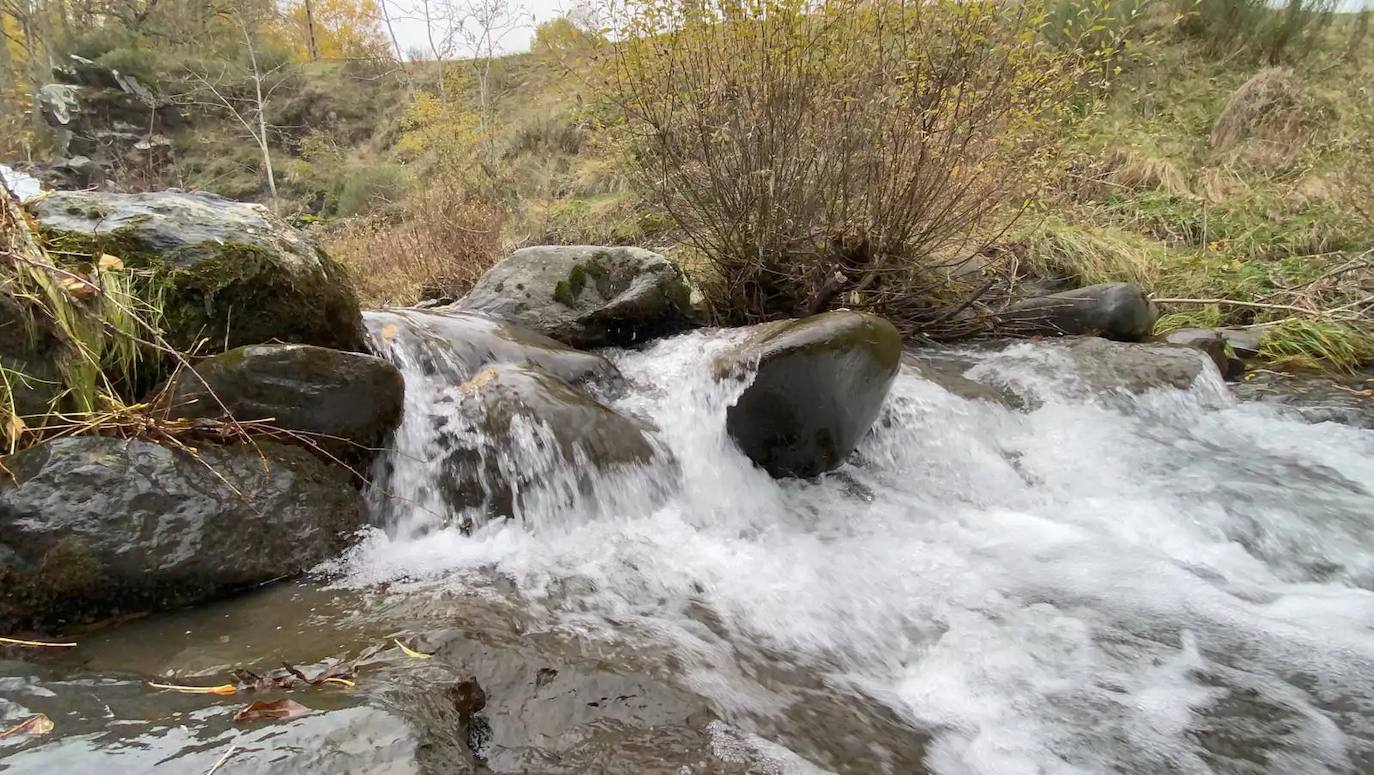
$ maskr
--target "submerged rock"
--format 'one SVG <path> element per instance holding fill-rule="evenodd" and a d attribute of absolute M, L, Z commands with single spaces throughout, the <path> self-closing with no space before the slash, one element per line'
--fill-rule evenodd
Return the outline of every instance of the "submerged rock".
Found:
<path fill-rule="evenodd" d="M 689 288 L 677 266 L 659 254 L 633 247 L 543 246 L 520 249 L 489 270 L 465 297 L 453 305 L 459 310 L 483 313 L 526 326 L 576 348 L 634 344 L 691 327 L 693 319 Z"/>
<path fill-rule="evenodd" d="M 749 338 L 716 362 L 718 374 L 746 374 L 757 367 L 751 382 L 727 413 L 727 430 L 745 454 L 775 477 L 792 476 L 811 477 L 839 466 L 875 421 L 900 364 L 902 355 L 901 336 L 889 322 L 873 315 L 841 310 L 801 319 L 759 325 Z"/>
<path fill-rule="evenodd" d="M 359 305 L 341 266 L 262 205 L 237 202 L 212 195 L 170 191 L 136 194 L 67 191 L 53 193 L 28 205 L 49 245 L 61 251 L 97 257 L 105 253 L 117 256 L 129 268 L 154 270 L 154 282 L 163 289 L 164 327 L 168 340 L 179 349 L 190 350 L 200 344 L 202 354 L 219 352 L 243 345 L 280 341 L 359 351 L 364 347 Z"/>
<path fill-rule="evenodd" d="M 395 366 L 378 357 L 306 345 L 253 345 L 239 348 L 201 361 L 194 366 L 195 374 L 179 373 L 168 388 L 166 399 L 168 417 L 178 418 L 224 417 L 226 408 L 229 416 L 241 421 L 270 419 L 273 426 L 312 435 L 312 440 L 336 454 L 379 446 L 401 419 L 404 401 L 404 381 Z"/>
<path fill-rule="evenodd" d="M 1283 408 L 1310 423 L 1332 422 L 1365 429 L 1374 429 L 1374 397 L 1369 390 L 1374 384 L 1374 371 L 1338 378 L 1309 374 L 1288 374 L 1269 371 L 1259 371 L 1249 374 L 1245 380 L 1232 385 L 1232 392 L 1241 400 L 1262 402 Z"/>
<path fill-rule="evenodd" d="M 49 442 L 0 460 L 10 475 L 0 484 L 0 545 L 9 551 L 0 565 L 0 627 L 29 626 L 45 628 L 127 612 L 183 605 L 303 572 L 342 549 L 350 532 L 362 525 L 361 499 L 342 469 L 327 465 L 303 450 L 262 440 L 255 445 L 201 446 L 195 456 L 151 442 L 100 437 L 72 437 Z"/>
<path fill-rule="evenodd" d="M 501 365 L 488 367 L 458 387 L 458 412 L 472 427 L 455 431 L 453 448 L 445 467 L 450 504 L 460 508 L 481 506 L 487 514 L 507 516 L 528 508 L 549 508 L 589 494 L 602 485 L 607 475 L 653 462 L 660 454 L 650 437 L 651 427 L 600 403 L 568 383 L 534 367 Z"/>
<path fill-rule="evenodd" d="M 1157 310 L 1140 287 L 1129 283 L 1108 283 L 1023 300 L 1012 305 L 1000 316 L 1007 329 L 1022 334 L 1047 335 L 1092 335 L 1120 341 L 1141 341 L 1150 335 L 1158 315 Z"/>
<path fill-rule="evenodd" d="M 1071 395 L 1093 400 L 1111 400 L 1122 395 L 1134 396 L 1159 388 L 1190 389 L 1209 368 L 1210 360 L 1205 354 L 1191 348 L 1159 343 L 1121 343 L 1090 336 L 1057 338 L 1034 343 L 1014 341 L 989 356 L 982 358 L 963 375 L 980 383 L 987 384 L 1014 397 L 1013 405 L 1028 409 L 1038 408 L 1046 394 L 1058 396 Z"/>
<path fill-rule="evenodd" d="M 613 385 L 620 381 L 620 374 L 612 363 L 600 355 L 576 350 L 529 329 L 482 315 L 443 310 L 390 309 L 364 313 L 374 351 L 394 360 L 403 351 L 427 375 L 441 374 L 456 383 L 468 379 L 488 364 L 533 365 L 557 378 L 573 384 L 592 382 Z"/>

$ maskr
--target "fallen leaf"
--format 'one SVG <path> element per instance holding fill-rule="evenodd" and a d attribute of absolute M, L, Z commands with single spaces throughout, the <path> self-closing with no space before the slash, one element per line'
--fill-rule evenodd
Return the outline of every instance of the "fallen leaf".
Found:
<path fill-rule="evenodd" d="M 394 324 L 388 324 L 383 326 L 380 332 L 380 336 L 385 344 L 390 344 L 397 334 L 398 332 L 398 327 Z"/>
<path fill-rule="evenodd" d="M 124 269 L 124 262 L 118 257 L 107 253 L 100 256 L 97 263 L 98 268 L 102 270 L 119 269 Z"/>
<path fill-rule="evenodd" d="M 0 732 L 0 738 L 5 738 L 18 734 L 28 734 L 34 736 L 40 736 L 48 734 L 54 730 L 54 723 L 44 714 L 40 713 L 28 717 L 19 723 Z"/>
<path fill-rule="evenodd" d="M 55 642 L 24 640 L 0 637 L 0 645 L 7 645 L 27 647 L 71 648 L 75 648 L 78 644 L 74 642 Z"/>
<path fill-rule="evenodd" d="M 237 688 L 232 684 L 227 684 L 207 687 L 163 684 L 149 682 L 148 686 L 159 689 L 174 691 L 181 693 L 192 694 L 204 694 L 231 695 L 237 693 Z"/>
<path fill-rule="evenodd" d="M 293 718 L 308 713 L 311 709 L 291 699 L 282 699 L 274 701 L 258 701 L 244 707 L 234 714 L 233 720 L 237 723 L 251 722 L 262 720 L 276 720 Z"/>
<path fill-rule="evenodd" d="M 7 437 L 12 440 L 20 437 L 28 427 L 23 419 L 17 414 L 10 414 L 6 424 L 6 429 Z"/>
<path fill-rule="evenodd" d="M 433 655 L 416 651 L 408 647 L 397 639 L 393 640 L 399 648 L 408 656 L 415 659 L 430 659 Z"/>
<path fill-rule="evenodd" d="M 73 277 L 61 277 L 58 284 L 70 295 L 75 298 L 81 300 L 85 300 L 94 296 L 98 289 L 90 283 Z"/>

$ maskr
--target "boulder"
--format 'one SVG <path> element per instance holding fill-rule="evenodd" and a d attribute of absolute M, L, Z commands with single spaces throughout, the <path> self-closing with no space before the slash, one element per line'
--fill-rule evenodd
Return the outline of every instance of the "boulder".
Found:
<path fill-rule="evenodd" d="M 46 415 L 66 389 L 61 364 L 70 352 L 46 316 L 27 306 L 24 298 L 0 292 L 0 368 L 5 369 L 5 384 L 0 390 L 8 393 L 14 413 L 22 417 Z"/>
<path fill-rule="evenodd" d="M 1013 342 L 980 358 L 964 375 L 970 379 L 991 386 L 1012 397 L 1012 405 L 1028 409 L 1039 408 L 1047 395 L 1057 400 L 1065 396 L 1108 402 L 1162 388 L 1189 390 L 1207 370 L 1208 357 L 1195 349 L 1160 343 L 1119 343 L 1095 337 L 1064 337 L 1035 342 Z"/>
<path fill-rule="evenodd" d="M 677 266 L 659 254 L 633 247 L 545 246 L 520 249 L 494 266 L 478 281 L 469 294 L 454 305 L 458 310 L 482 313 L 523 325 L 574 347 L 627 346 L 686 329 L 694 323 L 689 288 Z"/>
<path fill-rule="evenodd" d="M 1244 362 L 1230 354 L 1225 337 L 1217 329 L 1193 328 L 1175 329 L 1154 339 L 1159 342 L 1192 348 L 1202 351 L 1211 359 L 1224 379 L 1231 380 L 1238 379 L 1245 371 Z"/>
<path fill-rule="evenodd" d="M 373 351 L 393 360 L 411 361 L 427 376 L 438 376 L 453 384 L 467 380 L 488 364 L 532 365 L 561 380 L 578 385 L 593 382 L 607 386 L 617 385 L 621 378 L 615 366 L 603 356 L 573 349 L 532 330 L 481 315 L 447 310 L 390 309 L 365 312 L 364 317 Z"/>
<path fill-rule="evenodd" d="M 0 628 L 32 626 L 42 629 L 123 613 L 183 605 L 301 573 L 343 549 L 350 533 L 363 525 L 362 500 L 343 469 L 327 465 L 303 450 L 266 441 L 238 446 L 201 445 L 194 455 L 152 442 L 88 436 L 57 439 L 0 460 L 9 475 L 0 484 L 0 545 L 9 550 L 9 559 L 0 569 Z"/>
<path fill-rule="evenodd" d="M 199 361 L 194 368 L 195 374 L 180 373 L 174 377 L 163 398 L 170 418 L 219 418 L 227 415 L 241 421 L 270 419 L 275 427 L 311 435 L 312 440 L 334 454 L 347 454 L 359 448 L 377 448 L 400 421 L 404 400 L 404 383 L 400 372 L 390 363 L 378 357 L 311 346 L 312 345 L 250 345 Z"/>
<path fill-rule="evenodd" d="M 467 426 L 452 428 L 451 453 L 445 463 L 448 503 L 457 508 L 480 507 L 487 515 L 508 516 L 534 508 L 546 511 L 577 497 L 592 494 L 612 474 L 667 459 L 654 442 L 649 425 L 621 414 L 578 389 L 534 366 L 497 365 L 485 368 L 457 388 L 457 414 Z"/>
<path fill-rule="evenodd" d="M 717 376 L 737 375 L 750 382 L 727 413 L 727 431 L 745 454 L 775 477 L 793 476 L 810 477 L 838 467 L 868 431 L 878 415 L 902 360 L 901 336 L 888 321 L 870 314 L 839 310 L 805 318 L 758 325 L 744 341 L 716 361 Z"/>
<path fill-rule="evenodd" d="M 1000 316 L 1007 331 L 1025 335 L 1092 335 L 1120 341 L 1142 341 L 1150 335 L 1158 315 L 1154 306 L 1140 287 L 1129 283 L 1108 283 L 1023 300 L 1012 305 Z"/>
<path fill-rule="evenodd" d="M 1219 330 L 1220 335 L 1231 349 L 1235 356 L 1244 359 L 1257 358 L 1261 353 L 1263 337 L 1266 329 L 1273 324 L 1257 324 L 1249 326 L 1226 327 Z"/>
<path fill-rule="evenodd" d="M 53 193 L 28 205 L 50 246 L 69 253 L 96 256 L 106 253 L 119 257 L 129 268 L 151 270 L 162 293 L 165 335 L 178 349 L 189 350 L 201 343 L 201 355 L 277 340 L 360 352 L 365 347 L 358 302 L 340 266 L 298 232 L 261 205 L 237 202 L 212 195 L 168 191 L 138 194 L 69 191 Z"/>

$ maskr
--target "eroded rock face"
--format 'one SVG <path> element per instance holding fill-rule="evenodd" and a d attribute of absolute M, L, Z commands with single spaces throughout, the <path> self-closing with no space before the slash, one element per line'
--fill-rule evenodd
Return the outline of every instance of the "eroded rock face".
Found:
<path fill-rule="evenodd" d="M 1012 305 L 1000 316 L 1007 330 L 1025 335 L 1092 335 L 1120 341 L 1141 341 L 1149 337 L 1159 314 L 1140 287 L 1129 283 L 1107 283 L 1023 300 Z"/>
<path fill-rule="evenodd" d="M 351 533 L 363 523 L 360 498 L 343 469 L 326 465 L 303 450 L 263 440 L 253 445 L 221 446 L 201 445 L 195 456 L 150 442 L 90 436 L 55 440 L 2 459 L 9 476 L 0 485 L 0 543 L 9 553 L 0 568 L 0 621 L 6 629 L 16 625 L 45 628 L 127 612 L 188 604 L 302 572 L 342 549 Z"/>
<path fill-rule="evenodd" d="M 873 315 L 840 310 L 806 318 L 759 325 L 749 338 L 717 362 L 718 374 L 745 374 L 757 367 L 750 384 L 727 413 L 727 431 L 746 455 L 774 476 L 814 476 L 837 467 L 847 457 L 874 422 L 901 363 L 901 336 L 889 322 Z"/>
<path fill-rule="evenodd" d="M 168 340 L 179 349 L 213 353 L 244 345 L 279 341 L 361 352 L 364 346 L 358 301 L 340 266 L 298 232 L 261 205 L 236 202 L 218 196 L 171 191 L 137 194 L 68 191 L 53 193 L 29 206 L 51 247 L 81 255 L 115 254 L 130 268 L 155 270 L 155 281 L 164 285 L 165 330 Z"/>
<path fill-rule="evenodd" d="M 426 374 L 443 376 L 455 384 L 466 380 L 488 365 L 500 364 L 533 366 L 561 380 L 578 385 L 591 382 L 613 387 L 621 378 L 616 366 L 600 355 L 576 350 L 529 329 L 482 315 L 442 309 L 389 309 L 364 313 L 373 351 L 393 359 L 403 352 Z"/>
<path fill-rule="evenodd" d="M 667 457 L 651 440 L 651 427 L 595 400 L 582 391 L 536 367 L 500 365 L 487 367 L 457 388 L 458 412 L 469 427 L 453 429 L 451 452 L 444 464 L 450 504 L 459 507 L 480 507 L 493 516 L 510 516 L 525 508 L 548 509 L 563 501 L 590 494 L 605 483 L 605 477 Z"/>
<path fill-rule="evenodd" d="M 179 373 L 167 390 L 166 401 L 169 418 L 220 418 L 227 415 L 241 421 L 270 420 L 275 427 L 311 435 L 312 440 L 337 454 L 347 454 L 355 448 L 377 448 L 401 419 L 404 401 L 404 383 L 400 372 L 390 363 L 378 357 L 305 345 L 249 345 L 203 360 L 195 365 L 195 374 Z"/>
<path fill-rule="evenodd" d="M 612 345 L 631 345 L 693 326 L 690 291 L 679 270 L 665 256 L 634 247 L 545 246 L 520 249 L 490 269 L 454 308 L 463 311 L 483 313 L 525 326 L 566 344 L 582 348 Z"/>
<path fill-rule="evenodd" d="M 38 92 L 38 110 L 53 132 L 58 156 L 90 156 L 102 164 L 110 164 L 140 150 L 166 142 L 162 133 L 183 124 L 184 118 L 175 106 L 156 95 L 136 78 L 79 56 L 71 55 L 53 68 L 53 74 L 58 82 L 44 85 Z"/>

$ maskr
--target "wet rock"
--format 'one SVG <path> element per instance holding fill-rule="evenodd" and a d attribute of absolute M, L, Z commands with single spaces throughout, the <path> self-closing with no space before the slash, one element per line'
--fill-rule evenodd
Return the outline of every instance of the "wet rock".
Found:
<path fill-rule="evenodd" d="M 1160 342 L 1196 349 L 1207 355 L 1217 367 L 1219 373 L 1227 380 L 1238 379 L 1245 371 L 1244 363 L 1229 353 L 1226 340 L 1220 332 L 1215 329 L 1195 328 L 1175 329 L 1155 339 Z"/>
<path fill-rule="evenodd" d="M 1189 389 L 1208 369 L 1209 357 L 1190 348 L 1158 343 L 1119 343 L 1095 337 L 1066 337 L 1038 342 L 1012 342 L 993 354 L 983 358 L 965 374 L 969 378 L 1010 394 L 1020 406 L 1031 410 L 1041 405 L 1041 396 L 1048 390 L 1055 395 L 1074 395 L 1094 401 L 1109 401 L 1122 394 L 1132 396 L 1160 388 Z"/>
<path fill-rule="evenodd" d="M 927 357 L 923 354 L 904 352 L 902 360 L 903 365 L 913 370 L 923 379 L 938 385 L 950 393 L 972 401 L 981 401 L 1016 408 L 1020 405 L 1017 399 L 1012 395 L 991 385 L 980 383 L 964 376 L 963 372 L 967 370 L 971 364 L 935 357 Z"/>
<path fill-rule="evenodd" d="M 242 421 L 270 419 L 275 427 L 312 435 L 314 441 L 335 454 L 347 454 L 359 448 L 377 448 L 401 419 L 404 400 L 404 382 L 398 369 L 379 357 L 306 345 L 250 345 L 208 358 L 195 365 L 195 374 L 178 373 L 166 392 L 167 414 L 173 418 L 225 417 L 226 409 L 230 417 Z"/>
<path fill-rule="evenodd" d="M 633 247 L 543 246 L 520 249 L 489 270 L 466 296 L 454 305 L 458 310 L 483 313 L 526 326 L 576 348 L 634 344 L 691 327 L 693 317 L 689 288 L 677 266 L 659 254 Z"/>
<path fill-rule="evenodd" d="M 428 375 L 443 374 L 455 384 L 470 378 L 487 365 L 500 364 L 533 366 L 561 380 L 575 384 L 593 382 L 611 387 L 620 382 L 620 374 L 612 363 L 600 355 L 576 350 L 529 329 L 482 315 L 444 310 L 390 309 L 364 313 L 373 351 L 393 359 L 402 351 L 418 355 L 419 367 Z"/>
<path fill-rule="evenodd" d="M 1334 378 L 1310 374 L 1290 374 L 1262 371 L 1249 374 L 1245 380 L 1232 385 L 1232 391 L 1241 400 L 1262 402 L 1281 407 L 1311 423 L 1332 422 L 1365 429 L 1374 429 L 1374 371 L 1347 377 Z"/>
<path fill-rule="evenodd" d="M 0 293 L 0 367 L 4 367 L 14 412 L 21 416 L 41 416 L 47 414 L 64 390 L 61 360 L 67 356 L 65 347 L 45 316 L 35 315 L 33 310 L 26 308 L 24 300 L 6 293 Z"/>
<path fill-rule="evenodd" d="M 59 191 L 29 205 L 51 247 L 83 255 L 115 254 L 130 268 L 153 270 L 164 291 L 164 328 L 170 343 L 186 351 L 202 344 L 201 354 L 219 352 L 243 345 L 280 341 L 359 351 L 364 349 L 358 302 L 340 266 L 298 232 L 261 205 L 236 202 L 213 195 L 169 191 L 139 194 Z"/>
<path fill-rule="evenodd" d="M 1235 355 L 1240 358 L 1247 359 L 1258 357 L 1261 353 L 1261 345 L 1265 329 L 1270 326 L 1266 324 L 1259 324 L 1250 326 L 1230 327 L 1219 329 L 1219 333 Z"/>
<path fill-rule="evenodd" d="M 1009 331 L 1023 334 L 1055 336 L 1060 335 L 1092 335 L 1120 341 L 1141 341 L 1149 336 L 1157 317 L 1157 311 L 1139 286 L 1127 283 L 1110 283 L 1081 288 L 1017 302 L 1002 313 L 1002 320 Z"/>
<path fill-rule="evenodd" d="M 898 370 L 902 355 L 900 335 L 890 323 L 874 315 L 841 310 L 806 318 L 759 325 L 749 338 L 716 362 L 718 374 L 745 374 L 757 367 L 751 382 L 727 413 L 727 431 L 747 456 L 774 476 L 814 476 L 839 466 L 873 424 Z"/>
<path fill-rule="evenodd" d="M 126 612 L 184 605 L 305 571 L 342 548 L 350 532 L 362 525 L 361 499 L 342 469 L 328 466 L 301 449 L 260 440 L 255 446 L 199 446 L 196 456 L 150 442 L 99 437 L 77 437 L 51 441 L 0 460 L 10 475 L 0 485 L 0 541 L 13 555 L 0 574 L 0 627 L 29 626 L 44 628 Z"/>
<path fill-rule="evenodd" d="M 651 426 L 616 412 L 571 385 L 535 367 L 500 365 L 487 367 L 457 388 L 458 413 L 472 425 L 453 434 L 454 447 L 445 465 L 449 502 L 460 508 L 479 507 L 489 515 L 507 516 L 531 509 L 555 509 L 576 497 L 594 494 L 608 476 L 664 458 L 650 437 Z"/>

